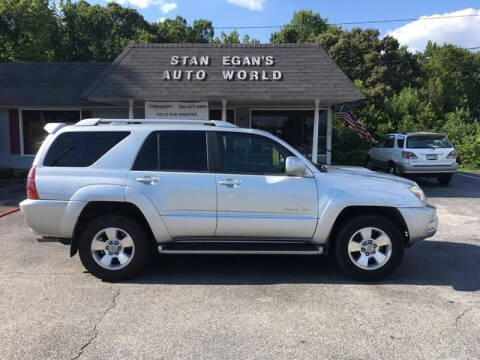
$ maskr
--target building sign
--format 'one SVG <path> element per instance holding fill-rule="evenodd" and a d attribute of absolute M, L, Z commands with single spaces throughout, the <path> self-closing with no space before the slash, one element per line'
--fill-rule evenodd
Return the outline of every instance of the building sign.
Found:
<path fill-rule="evenodd" d="M 283 75 L 281 71 L 274 69 L 276 59 L 272 56 L 224 56 L 220 59 L 213 60 L 208 56 L 179 56 L 173 55 L 170 60 L 171 69 L 162 71 L 162 80 L 167 81 L 202 81 L 207 80 L 208 76 L 206 69 L 210 66 L 211 61 L 220 61 L 224 67 L 230 67 L 222 70 L 222 76 L 223 80 L 228 81 L 240 80 L 241 81 L 278 81 L 283 79 Z M 184 69 L 183 66 L 194 67 L 198 67 L 198 70 Z"/>
<path fill-rule="evenodd" d="M 172 119 L 195 120 L 209 120 L 208 102 L 145 102 L 145 119 Z"/>

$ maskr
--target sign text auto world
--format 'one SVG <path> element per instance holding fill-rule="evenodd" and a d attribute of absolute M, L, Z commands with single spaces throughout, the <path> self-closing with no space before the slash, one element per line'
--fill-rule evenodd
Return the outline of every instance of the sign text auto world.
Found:
<path fill-rule="evenodd" d="M 270 70 L 271 67 L 275 66 L 275 58 L 272 56 L 223 56 L 221 60 L 222 64 L 225 68 L 222 72 L 222 79 L 229 81 L 239 80 L 250 81 L 277 81 L 282 80 L 283 76 L 282 72 L 278 70 Z M 185 80 L 189 81 L 196 80 L 202 81 L 208 78 L 207 72 L 204 68 L 209 66 L 211 62 L 210 56 L 172 56 L 170 60 L 170 65 L 174 68 L 171 70 L 165 70 L 162 75 L 162 80 L 170 81 L 175 80 L 180 81 Z M 183 66 L 194 67 L 199 67 L 199 70 L 182 69 Z"/>

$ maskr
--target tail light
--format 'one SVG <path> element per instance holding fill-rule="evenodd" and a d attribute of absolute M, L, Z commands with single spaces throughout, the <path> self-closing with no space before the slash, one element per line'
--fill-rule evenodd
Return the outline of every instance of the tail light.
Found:
<path fill-rule="evenodd" d="M 27 179 L 27 198 L 30 199 L 38 200 L 39 196 L 36 187 L 35 177 L 36 171 L 36 166 L 32 166 L 28 174 Z"/>
<path fill-rule="evenodd" d="M 456 151 L 452 151 L 447 155 L 447 159 L 456 159 Z"/>
<path fill-rule="evenodd" d="M 405 159 L 417 159 L 417 157 L 413 152 L 407 151 L 402 151 L 401 154 L 402 158 Z"/>

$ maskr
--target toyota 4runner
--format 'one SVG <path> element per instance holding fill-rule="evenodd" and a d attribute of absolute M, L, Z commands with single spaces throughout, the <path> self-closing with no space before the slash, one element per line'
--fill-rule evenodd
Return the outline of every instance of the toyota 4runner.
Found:
<path fill-rule="evenodd" d="M 390 274 L 400 264 L 405 248 L 416 241 L 432 236 L 437 230 L 436 209 L 428 204 L 422 191 L 413 181 L 358 168 L 318 168 L 291 146 L 267 132 L 240 128 L 221 121 L 85 119 L 73 125 L 51 123 L 46 125 L 47 136 L 36 156 L 27 181 L 27 199 L 20 204 L 28 226 L 40 239 L 59 241 L 70 246 L 71 257 L 78 252 L 82 263 L 89 272 L 102 279 L 113 281 L 134 277 L 142 271 L 154 252 L 192 254 L 333 254 L 346 274 L 361 280 L 379 280 Z"/>

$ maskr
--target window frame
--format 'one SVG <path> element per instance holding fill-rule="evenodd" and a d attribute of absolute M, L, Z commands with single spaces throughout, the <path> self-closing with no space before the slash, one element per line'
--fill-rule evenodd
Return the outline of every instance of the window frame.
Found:
<path fill-rule="evenodd" d="M 227 135 L 232 134 L 236 136 L 261 138 L 261 139 L 274 144 L 287 153 L 289 155 L 286 157 L 293 156 L 297 156 L 284 146 L 278 142 L 266 136 L 255 134 L 239 132 L 231 131 L 212 131 L 212 141 L 214 157 L 214 169 L 215 173 L 220 174 L 234 174 L 241 175 L 264 176 L 289 176 L 286 172 L 282 173 L 277 173 L 275 174 L 271 173 L 235 172 L 225 171 L 220 168 L 221 161 L 220 154 L 219 136 L 223 134 Z"/>
<path fill-rule="evenodd" d="M 210 131 L 204 130 L 180 130 L 176 129 L 168 130 L 154 130 L 147 134 L 147 135 L 139 148 L 137 153 L 131 166 L 130 171 L 135 171 L 165 173 L 199 173 L 197 174 L 214 173 L 213 158 L 213 154 L 211 142 L 211 136 L 209 136 Z M 158 136 L 161 132 L 166 133 L 170 133 L 201 132 L 205 133 L 206 147 L 207 165 L 207 169 L 204 171 L 194 170 L 196 171 L 188 170 L 170 170 L 152 169 L 140 170 L 134 168 L 138 157 L 141 153 L 145 144 L 150 137 L 154 134 Z M 160 151 L 158 137 L 157 139 L 157 153 L 160 157 Z"/>
<path fill-rule="evenodd" d="M 82 118 L 82 109 L 78 107 L 47 107 L 49 108 L 35 107 L 30 108 L 28 107 L 19 107 L 18 110 L 19 133 L 20 141 L 20 157 L 27 157 L 31 158 L 36 156 L 36 154 L 26 154 L 24 150 L 24 138 L 23 117 L 23 111 L 79 111 L 79 122 Z"/>

